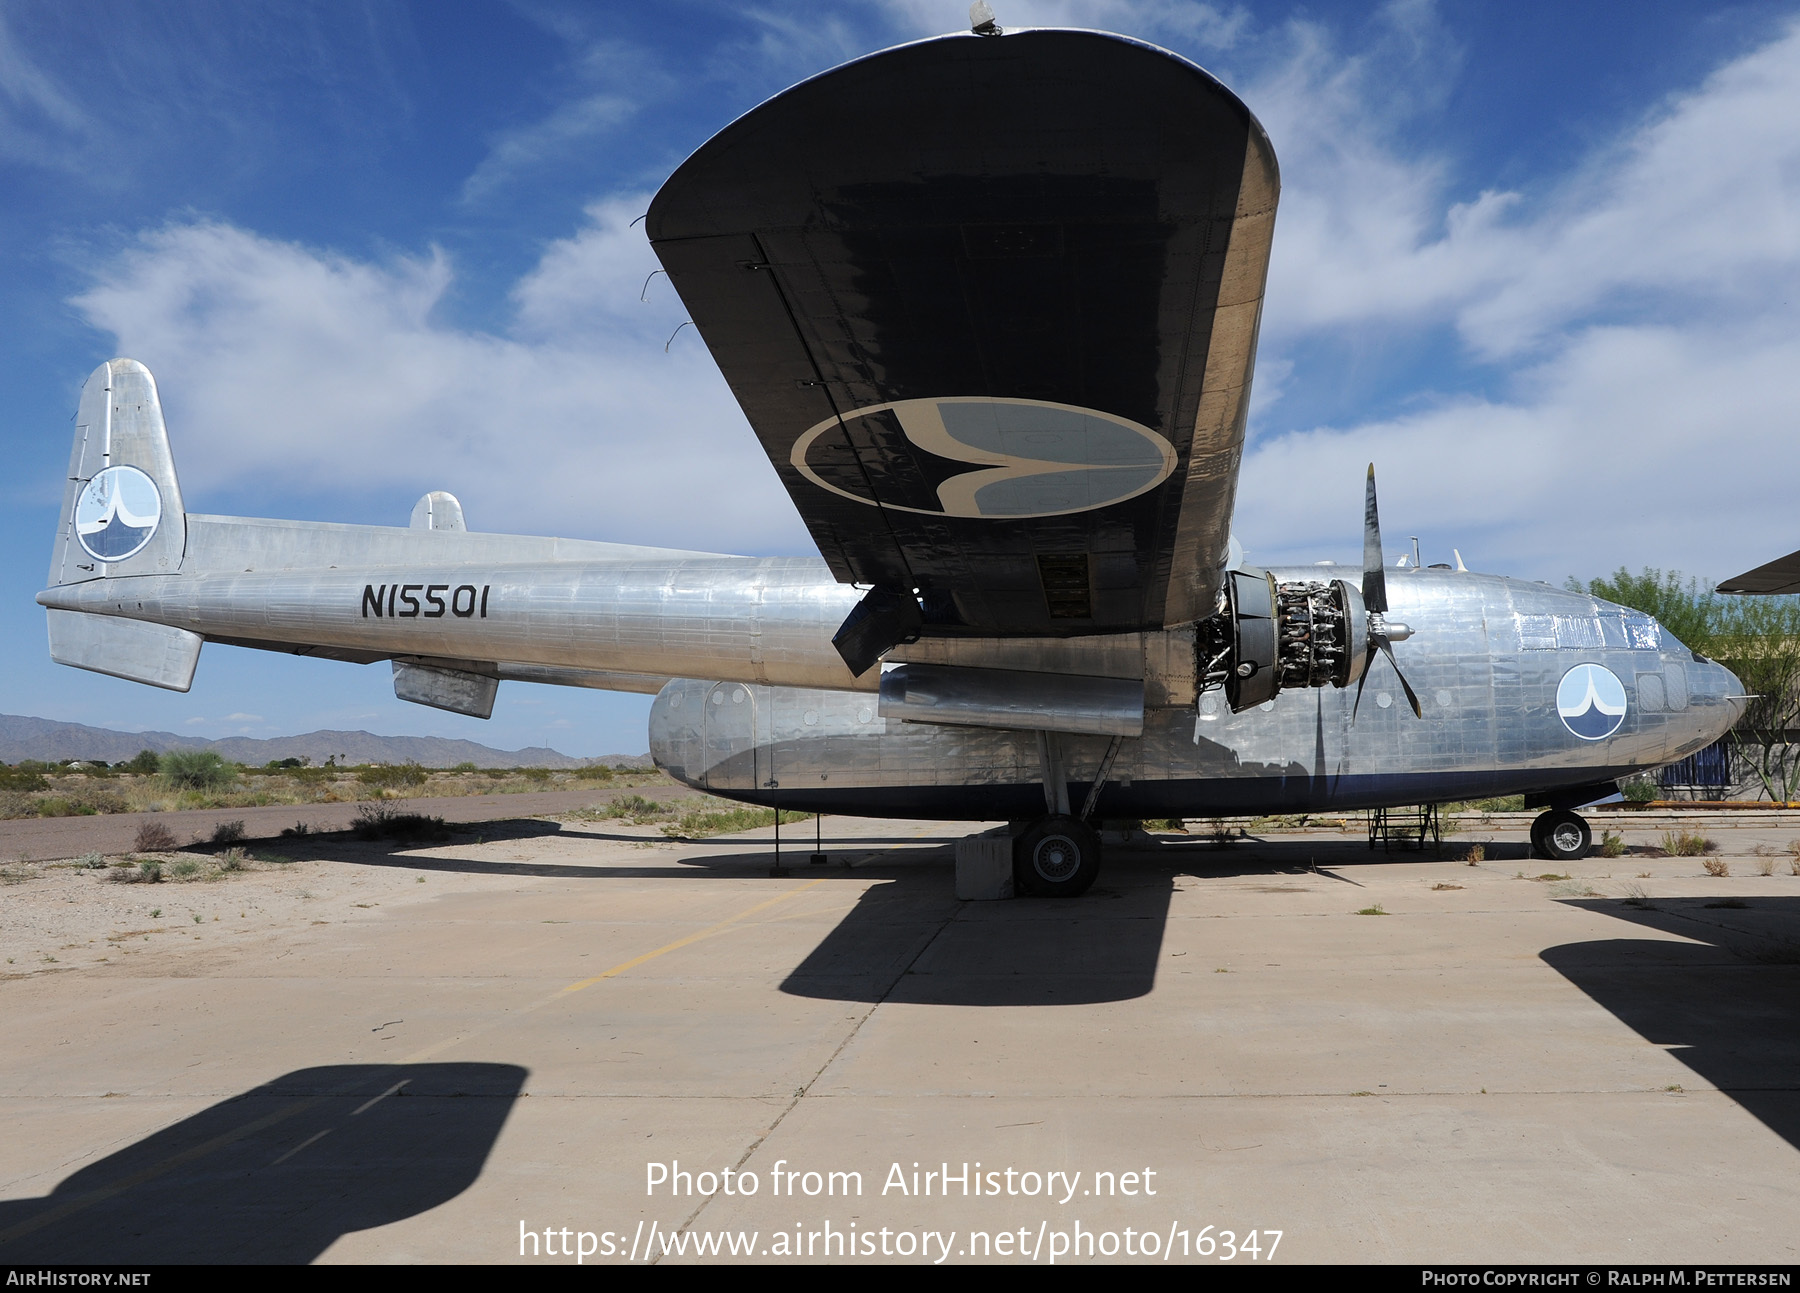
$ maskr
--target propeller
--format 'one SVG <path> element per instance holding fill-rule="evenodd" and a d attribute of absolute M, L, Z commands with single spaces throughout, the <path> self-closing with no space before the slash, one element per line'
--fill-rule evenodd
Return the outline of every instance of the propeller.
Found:
<path fill-rule="evenodd" d="M 1412 636 L 1412 629 L 1407 625 L 1385 619 L 1388 608 L 1385 574 L 1379 528 L 1377 498 L 1374 465 L 1370 464 L 1367 475 L 1362 596 L 1367 616 L 1367 655 L 1359 678 L 1352 716 L 1354 720 L 1367 679 L 1369 668 L 1378 652 L 1386 656 L 1396 675 L 1415 716 L 1422 717 L 1422 711 L 1418 698 L 1400 670 L 1390 644 Z"/>

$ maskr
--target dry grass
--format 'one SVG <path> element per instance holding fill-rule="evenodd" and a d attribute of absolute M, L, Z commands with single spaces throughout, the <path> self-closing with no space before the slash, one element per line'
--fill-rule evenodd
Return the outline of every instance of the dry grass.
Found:
<path fill-rule="evenodd" d="M 1718 851 L 1718 846 L 1714 841 L 1691 831 L 1670 831 L 1664 832 L 1661 838 L 1661 851 L 1664 856 L 1700 856 Z"/>
<path fill-rule="evenodd" d="M 1723 859 L 1708 858 L 1703 860 L 1702 865 L 1704 870 L 1708 875 L 1718 877 L 1728 877 L 1730 873 L 1729 866 Z"/>
<path fill-rule="evenodd" d="M 623 787 L 672 785 L 661 772 L 651 768 L 513 769 L 425 769 L 410 765 L 347 767 L 241 768 L 225 765 L 232 775 L 200 784 L 157 773 L 135 773 L 118 770 L 76 772 L 54 769 L 21 777 L 15 769 L 0 767 L 0 817 L 67 816 L 363 801 L 403 796 L 456 797 L 592 787 L 596 781 Z"/>
<path fill-rule="evenodd" d="M 1481 843 L 1477 843 L 1470 846 L 1464 856 L 1464 861 L 1471 866 L 1486 860 L 1485 846 Z"/>

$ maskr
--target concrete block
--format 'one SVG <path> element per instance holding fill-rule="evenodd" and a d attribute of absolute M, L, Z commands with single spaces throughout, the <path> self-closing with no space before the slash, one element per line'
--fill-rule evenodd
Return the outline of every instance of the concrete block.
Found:
<path fill-rule="evenodd" d="M 993 900 L 1013 898 L 1013 836 L 1007 827 L 1000 827 L 961 839 L 955 844 L 955 893 L 958 900 Z"/>

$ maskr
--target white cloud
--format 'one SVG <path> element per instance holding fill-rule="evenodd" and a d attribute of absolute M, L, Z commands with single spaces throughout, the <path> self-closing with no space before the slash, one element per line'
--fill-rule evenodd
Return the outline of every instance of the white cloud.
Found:
<path fill-rule="evenodd" d="M 1061 27 L 1109 31 L 1181 45 L 1196 45 L 1209 49 L 1228 49 L 1234 46 L 1250 25 L 1249 15 L 1241 5 L 1221 6 L 1189 0 L 1002 0 L 992 6 L 1002 28 Z M 966 30 L 967 5 L 939 0 L 892 0 L 887 7 L 920 35 Z"/>
<path fill-rule="evenodd" d="M 497 333 L 441 325 L 433 312 L 452 281 L 452 267 L 442 253 L 378 264 L 281 242 L 217 222 L 175 224 L 150 233 L 96 269 L 94 285 L 75 302 L 93 325 L 116 335 L 121 349 L 157 373 L 189 505 L 205 511 L 207 491 L 278 483 L 328 493 L 359 489 L 449 489 L 461 496 L 473 527 L 735 550 L 811 550 L 793 509 L 702 343 L 689 328 L 664 352 L 665 339 L 687 316 L 661 279 L 641 305 L 639 287 L 656 264 L 640 227 L 629 228 L 644 199 L 627 198 L 593 207 L 590 224 L 548 250 L 538 268 L 518 285 L 516 327 Z"/>
<path fill-rule="evenodd" d="M 90 141 L 94 126 L 75 98 L 31 58 L 11 32 L 4 13 L 0 11 L 0 157 L 60 169 L 77 169 L 82 163 L 72 152 Z"/>
<path fill-rule="evenodd" d="M 1446 163 L 1430 152 L 1401 145 L 1401 134 L 1419 134 L 1418 122 L 1395 120 L 1392 60 L 1368 54 L 1345 56 L 1317 28 L 1295 27 L 1291 56 L 1244 92 L 1269 128 L 1282 162 L 1284 186 L 1269 288 L 1269 338 L 1277 344 L 1307 332 L 1371 320 L 1425 324 L 1449 318 L 1476 353 L 1490 359 L 1515 356 L 1605 308 L 1678 294 L 1712 303 L 1768 299 L 1772 272 L 1785 294 L 1800 268 L 1800 136 L 1790 126 L 1800 118 L 1800 27 L 1722 69 L 1691 93 L 1673 96 L 1616 146 L 1591 158 L 1568 180 L 1535 193 L 1488 190 L 1458 199 L 1446 193 Z"/>
<path fill-rule="evenodd" d="M 598 92 L 559 106 L 542 120 L 496 137 L 488 154 L 464 182 L 461 195 L 464 202 L 479 202 L 507 183 L 566 156 L 570 150 L 632 117 L 635 105 L 618 95 Z"/>
<path fill-rule="evenodd" d="M 1793 548 L 1800 535 L 1786 519 L 1800 470 L 1791 450 L 1794 409 L 1800 406 L 1800 324 L 1791 308 L 1800 275 L 1800 48 L 1798 26 L 1665 103 L 1561 183 L 1458 200 L 1446 192 L 1442 159 L 1402 147 L 1368 76 L 1303 47 L 1265 87 L 1274 97 L 1264 112 L 1283 158 L 1284 192 L 1269 290 L 1263 366 L 1288 365 L 1280 392 L 1258 401 L 1256 438 L 1243 470 L 1237 528 L 1260 560 L 1356 559 L 1362 466 L 1377 461 L 1390 555 L 1421 531 L 1444 560 L 1455 544 L 1474 565 L 1537 577 L 1601 573 L 1622 564 L 1672 567 L 1719 578 Z M 1281 393 L 1306 392 L 1315 408 L 1330 400 L 1297 352 L 1366 346 L 1372 323 L 1378 336 L 1444 337 L 1465 352 L 1467 371 L 1416 397 L 1407 413 L 1322 427 L 1283 427 Z M 1472 379 L 1485 393 L 1458 393 Z M 1293 126 L 1291 147 L 1276 126 Z"/>

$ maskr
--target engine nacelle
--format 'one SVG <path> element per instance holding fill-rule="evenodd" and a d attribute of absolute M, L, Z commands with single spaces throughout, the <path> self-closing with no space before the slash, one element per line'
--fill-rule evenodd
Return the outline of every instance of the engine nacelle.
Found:
<path fill-rule="evenodd" d="M 1359 678 L 1367 662 L 1368 617 L 1359 588 L 1343 580 L 1278 582 L 1269 571 L 1243 568 L 1227 572 L 1221 612 L 1197 625 L 1197 672 L 1201 692 L 1222 688 L 1233 713 L 1270 701 L 1282 690 L 1299 687 L 1346 686 Z"/>

